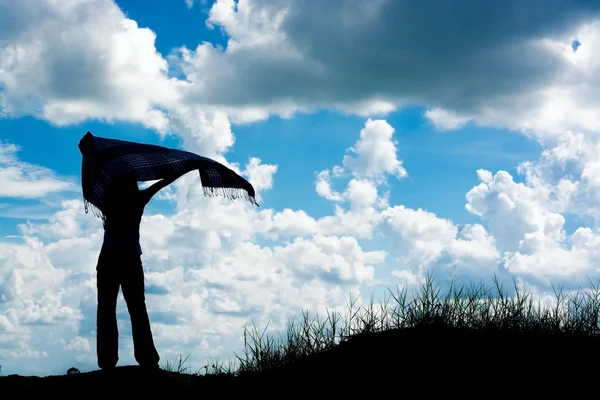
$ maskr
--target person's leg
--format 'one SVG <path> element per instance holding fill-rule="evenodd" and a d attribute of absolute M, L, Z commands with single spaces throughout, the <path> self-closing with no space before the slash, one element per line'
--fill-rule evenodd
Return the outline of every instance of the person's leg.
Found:
<path fill-rule="evenodd" d="M 116 308 L 119 289 L 119 284 L 118 277 L 114 269 L 114 261 L 112 256 L 105 251 L 101 251 L 98 261 L 97 268 L 97 351 L 98 365 L 101 369 L 114 368 L 118 361 L 118 331 L 116 315 Z"/>
<path fill-rule="evenodd" d="M 154 368 L 158 366 L 160 358 L 154 344 L 149 319 L 145 302 L 144 273 L 140 255 L 132 254 L 125 257 L 122 269 L 122 290 L 129 312 L 131 319 L 132 331 L 134 346 L 134 353 L 136 361 L 142 366 Z"/>

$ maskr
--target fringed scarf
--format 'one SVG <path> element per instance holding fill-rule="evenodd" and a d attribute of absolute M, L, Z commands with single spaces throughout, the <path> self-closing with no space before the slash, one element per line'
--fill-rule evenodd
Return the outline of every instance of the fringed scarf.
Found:
<path fill-rule="evenodd" d="M 106 138 L 95 136 L 89 130 L 78 143 L 82 156 L 82 188 L 86 214 L 91 207 L 93 214 L 105 220 L 105 194 L 107 190 L 117 179 L 125 177 L 138 181 L 147 181 L 158 180 L 168 177 L 178 177 L 193 170 L 199 170 L 200 177 L 204 195 L 210 197 L 221 195 L 230 199 L 244 198 L 257 206 L 254 188 L 248 181 L 217 161 L 189 152 L 160 146 Z"/>

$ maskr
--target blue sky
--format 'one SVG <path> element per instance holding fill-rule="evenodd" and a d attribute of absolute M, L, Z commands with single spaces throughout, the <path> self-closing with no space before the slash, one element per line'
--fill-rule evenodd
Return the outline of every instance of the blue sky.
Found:
<path fill-rule="evenodd" d="M 539 153 L 539 145 L 530 139 L 504 130 L 466 126 L 453 135 L 438 131 L 423 118 L 424 109 L 414 108 L 393 113 L 386 119 L 396 130 L 395 138 L 398 142 L 398 153 L 410 170 L 410 180 L 390 180 L 391 202 L 415 208 L 424 208 L 440 216 L 467 223 L 475 220 L 464 208 L 464 194 L 477 182 L 476 169 L 503 170 L 515 173 L 517 163 L 535 158 Z M 318 196 L 314 189 L 315 172 L 325 169 L 339 160 L 356 139 L 366 118 L 345 116 L 338 113 L 321 112 L 310 115 L 303 115 L 287 120 L 276 117 L 268 121 L 232 126 L 236 136 L 236 144 L 229 156 L 230 161 L 242 163 L 253 156 L 280 166 L 277 173 L 278 185 L 266 196 L 264 206 L 280 211 L 286 208 L 305 210 L 315 217 L 327 215 L 331 212 L 332 204 Z M 146 128 L 124 123 L 105 124 L 94 122 L 59 128 L 29 117 L 1 121 L 4 141 L 19 145 L 21 161 L 42 165 L 74 180 L 80 180 L 81 155 L 77 147 L 78 141 L 88 129 L 95 135 L 179 147 L 178 141 L 174 138 L 161 139 L 155 132 Z M 16 226 L 12 218 L 5 215 L 6 223 L 1 226 L 14 234 Z M 24 205 L 32 202 L 8 198 L 3 204 Z M 154 201 L 152 206 L 164 209 Z"/>
<path fill-rule="evenodd" d="M 0 207 L 0 363 L 4 372 L 39 375 L 62 373 L 73 365 L 82 370 L 95 370 L 95 266 L 102 237 L 100 221 L 83 210 L 80 186 L 81 156 L 76 144 L 87 130 L 96 135 L 183 148 L 235 165 L 258 190 L 260 207 L 201 196 L 197 174 L 188 174 L 158 194 L 147 207 L 141 231 L 152 325 L 162 361 L 190 352 L 195 366 L 214 356 L 225 360 L 240 348 L 243 323 L 253 320 L 282 330 L 286 319 L 305 309 L 317 312 L 326 308 L 343 309 L 348 291 L 380 295 L 391 285 L 414 287 L 431 270 L 445 282 L 454 273 L 460 281 L 489 280 L 494 272 L 518 282 L 545 300 L 553 283 L 567 282 L 569 290 L 600 276 L 597 227 L 599 190 L 597 145 L 600 128 L 600 67 L 594 55 L 600 47 L 600 13 L 596 2 L 562 3 L 541 12 L 532 3 L 474 4 L 445 11 L 443 20 L 429 11 L 443 3 L 431 0 L 419 6 L 403 2 L 338 0 L 318 5 L 301 1 L 146 1 L 38 2 L 35 14 L 29 4 L 0 0 Z M 121 365 L 133 364 L 128 314 L 120 297 Z"/>

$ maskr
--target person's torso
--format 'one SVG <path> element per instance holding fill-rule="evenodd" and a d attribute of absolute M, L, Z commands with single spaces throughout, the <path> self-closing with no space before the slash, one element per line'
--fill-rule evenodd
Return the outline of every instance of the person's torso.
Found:
<path fill-rule="evenodd" d="M 109 248 L 113 250 L 124 251 L 134 251 L 142 255 L 140 243 L 140 226 L 144 208 L 143 204 L 137 199 L 128 199 L 115 205 L 111 205 L 111 211 L 106 215 L 106 219 L 104 225 L 104 239 L 103 248 Z"/>

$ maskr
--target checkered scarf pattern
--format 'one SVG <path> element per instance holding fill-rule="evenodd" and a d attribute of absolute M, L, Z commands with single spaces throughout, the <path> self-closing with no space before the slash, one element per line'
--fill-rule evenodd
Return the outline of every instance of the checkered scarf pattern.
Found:
<path fill-rule="evenodd" d="M 154 145 L 94 136 L 89 130 L 78 143 L 82 156 L 82 188 L 86 214 L 91 207 L 94 214 L 104 220 L 105 192 L 118 178 L 126 178 L 138 181 L 146 181 L 157 180 L 167 177 L 178 177 L 193 170 L 199 170 L 204 195 L 209 197 L 222 196 L 231 199 L 244 198 L 257 206 L 254 188 L 248 181 L 227 167 L 216 161 L 190 152 Z"/>

